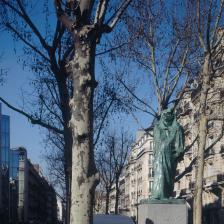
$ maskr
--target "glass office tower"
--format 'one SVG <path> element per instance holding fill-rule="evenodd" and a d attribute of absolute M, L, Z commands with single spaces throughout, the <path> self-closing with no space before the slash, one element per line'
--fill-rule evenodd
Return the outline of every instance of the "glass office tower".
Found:
<path fill-rule="evenodd" d="M 1 115 L 1 161 L 2 167 L 5 172 L 9 169 L 9 158 L 10 140 L 10 120 L 9 116 L 5 115 Z"/>
<path fill-rule="evenodd" d="M 10 143 L 10 117 L 2 114 L 1 105 L 0 103 L 0 195 L 0 220 L 2 220 L 2 223 L 6 223 L 8 219 L 9 211 L 9 205 L 8 207 L 9 201 L 9 163 Z"/>
<path fill-rule="evenodd" d="M 19 149 L 10 149 L 10 160 L 9 175 L 10 181 L 13 180 L 17 180 L 18 178 L 18 173 L 19 163 L 20 153 L 21 155 L 21 150 Z"/>

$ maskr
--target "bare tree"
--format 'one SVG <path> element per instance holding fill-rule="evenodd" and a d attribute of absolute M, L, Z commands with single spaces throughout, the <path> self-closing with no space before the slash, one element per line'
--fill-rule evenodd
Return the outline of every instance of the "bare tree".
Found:
<path fill-rule="evenodd" d="M 193 5 L 195 9 L 194 14 L 196 23 L 196 36 L 200 43 L 203 54 L 202 66 L 200 74 L 201 82 L 201 86 L 199 104 L 200 104 L 199 111 L 199 131 L 198 135 L 199 139 L 197 157 L 196 180 L 195 186 L 194 201 L 194 209 L 193 220 L 194 224 L 202 224 L 202 197 L 203 187 L 204 165 L 206 141 L 208 130 L 207 126 L 210 119 L 211 112 L 208 108 L 208 94 L 211 87 L 211 82 L 215 77 L 217 75 L 223 74 L 223 66 L 217 63 L 218 56 L 221 60 L 223 57 L 223 47 L 220 47 L 223 40 L 224 33 L 222 29 L 218 28 L 223 25 L 223 15 L 224 1 L 218 1 L 214 0 L 208 1 L 204 1 L 196 0 Z M 212 114 L 212 119 L 219 119 L 216 114 Z"/>
<path fill-rule="evenodd" d="M 124 37 L 117 38 L 117 44 L 122 46 L 114 51 L 111 55 L 117 61 L 120 59 L 130 61 L 130 66 L 135 66 L 133 72 L 137 76 L 144 75 L 144 82 L 142 87 L 138 93 L 133 91 L 122 78 L 118 79 L 128 93 L 133 96 L 138 104 L 134 105 L 138 109 L 145 112 L 151 116 L 159 118 L 162 111 L 172 105 L 176 106 L 188 87 L 189 81 L 197 74 L 198 68 L 195 58 L 197 55 L 197 47 L 192 39 L 192 31 L 190 22 L 187 19 L 188 14 L 179 15 L 178 11 L 183 10 L 182 1 L 173 1 L 171 4 L 166 1 L 143 1 L 134 1 L 125 15 Z M 125 43 L 124 47 L 122 43 Z"/>
<path fill-rule="evenodd" d="M 1 24 L 3 22 L 5 28 L 12 33 L 15 39 L 21 41 L 24 45 L 24 51 L 29 56 L 29 60 L 23 60 L 24 64 L 30 66 L 32 72 L 36 73 L 38 82 L 33 82 L 34 86 L 37 91 L 39 106 L 38 110 L 31 113 L 15 107 L 2 98 L 1 101 L 14 110 L 22 114 L 26 117 L 34 124 L 38 124 L 50 131 L 51 136 L 57 136 L 49 139 L 55 141 L 55 137 L 61 143 L 61 138 L 64 139 L 63 162 L 66 184 L 67 200 L 67 212 L 69 216 L 71 169 L 73 138 L 81 136 L 81 144 L 86 149 L 82 152 L 89 156 L 86 157 L 86 162 L 80 170 L 88 180 L 95 178 L 90 178 L 92 170 L 93 177 L 95 173 L 93 154 L 93 142 L 92 135 L 87 136 L 76 132 L 76 136 L 72 134 L 74 130 L 69 123 L 72 124 L 71 113 L 72 103 L 74 100 L 69 101 L 74 94 L 74 89 L 77 92 L 83 90 L 88 92 L 89 99 L 89 103 L 82 101 L 83 105 L 88 106 L 88 113 L 90 117 L 85 119 L 88 124 L 88 132 L 92 133 L 93 115 L 92 116 L 93 108 L 93 94 L 89 94 L 94 88 L 94 68 L 95 48 L 100 39 L 102 33 L 111 31 L 130 2 L 126 1 L 115 9 L 113 16 L 104 24 L 104 19 L 107 5 L 107 1 L 99 1 L 98 7 L 92 9 L 93 1 L 70 1 L 64 4 L 56 1 L 58 15 L 59 19 L 56 23 L 52 33 L 50 35 L 50 29 L 47 29 L 45 34 L 40 32 L 28 12 L 32 11 L 33 4 L 23 1 L 2 1 L 1 2 Z M 77 82 L 73 82 L 75 78 L 71 74 L 77 70 L 70 69 L 73 71 L 66 71 L 69 67 L 68 60 L 80 54 L 80 60 L 85 58 L 87 67 L 80 64 L 81 73 L 83 78 L 89 78 L 93 81 L 83 83 L 82 87 L 76 89 Z M 90 222 L 92 215 L 90 201 L 85 200 L 82 212 L 88 211 L 88 215 L 78 212 L 81 223 Z M 92 54 L 84 56 L 81 52 L 85 50 L 81 46 L 85 38 L 87 42 L 86 50 Z M 44 7 L 47 19 L 51 20 L 48 5 L 46 0 Z M 90 18 L 91 11 L 96 10 L 96 17 L 94 23 Z M 89 184 L 92 191 L 97 182 L 96 180 Z M 70 19 L 74 16 L 74 24 L 67 20 L 66 15 Z M 88 200 L 92 197 L 91 191 L 84 195 L 88 197 Z M 80 117 L 78 113 L 73 114 L 79 121 Z M 78 150 L 73 154 L 77 159 L 76 154 Z M 69 32 L 66 32 L 65 27 L 67 27 Z M 74 78 L 69 80 L 69 75 Z M 76 207 L 74 202 L 72 208 Z M 77 27 L 72 27 L 76 23 Z M 106 109 L 106 114 L 110 109 Z M 89 149 L 85 147 L 89 144 Z M 82 143 L 83 140 L 88 144 Z M 74 41 L 76 46 L 74 50 Z M 91 165 L 93 169 L 89 170 Z M 84 10 L 87 6 L 88 10 Z M 105 115 L 102 119 L 105 120 Z M 48 27 L 49 23 L 45 25 Z M 71 38 L 70 33 L 73 34 Z"/>
<path fill-rule="evenodd" d="M 111 140 L 112 146 L 111 144 L 112 156 L 114 165 L 115 179 L 115 192 L 116 190 L 115 197 L 115 214 L 117 214 L 119 213 L 118 209 L 119 201 L 120 193 L 121 195 L 119 182 L 124 168 L 126 164 L 129 151 L 129 148 L 131 144 L 132 140 L 128 133 L 123 130 L 122 129 L 121 133 L 117 133 L 120 135 L 116 136 L 111 136 Z"/>
<path fill-rule="evenodd" d="M 94 1 L 82 0 L 79 1 L 69 1 L 67 4 L 70 10 L 70 14 L 67 13 L 61 1 L 56 1 L 56 5 L 58 16 L 66 28 L 68 29 L 74 40 L 74 56 L 68 65 L 73 83 L 74 92 L 71 100 L 70 101 L 71 115 L 70 126 L 72 130 L 73 139 L 72 156 L 72 173 L 71 196 L 71 214 L 70 222 L 83 224 L 92 223 L 92 208 L 94 197 L 93 197 L 95 188 L 99 181 L 99 175 L 95 166 L 93 144 L 93 102 L 94 90 L 98 84 L 95 80 L 95 54 L 96 46 L 99 42 L 103 33 L 111 32 L 119 20 L 124 11 L 130 3 L 130 0 L 125 1 L 120 4 L 112 15 L 106 22 L 105 17 L 107 10 L 108 1 L 105 0 L 99 1 L 95 11 L 94 5 Z M 95 17 L 94 21 L 90 18 L 95 13 Z"/>
<path fill-rule="evenodd" d="M 115 131 L 106 133 L 101 149 L 98 149 L 97 158 L 97 166 L 99 170 L 101 181 L 106 191 L 106 208 L 105 213 L 109 215 L 109 203 L 110 195 L 113 185 L 115 185 L 115 214 L 119 214 L 118 213 L 119 198 L 121 193 L 119 183 L 123 170 L 126 164 L 130 146 L 132 140 L 127 131 L 122 130 L 119 132 Z"/>
<path fill-rule="evenodd" d="M 109 205 L 110 193 L 112 189 L 112 185 L 114 184 L 115 176 L 114 169 L 114 165 L 112 159 L 112 153 L 109 137 L 105 137 L 105 142 L 103 148 L 104 149 L 98 149 L 99 151 L 96 155 L 96 161 L 97 167 L 99 171 L 100 176 L 100 180 L 105 191 L 105 203 L 106 201 L 105 208 L 105 214 L 109 214 Z"/>

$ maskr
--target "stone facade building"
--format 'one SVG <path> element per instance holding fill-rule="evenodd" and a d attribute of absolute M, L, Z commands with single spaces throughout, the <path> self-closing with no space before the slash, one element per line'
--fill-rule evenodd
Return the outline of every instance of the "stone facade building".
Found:
<path fill-rule="evenodd" d="M 224 219 L 224 190 L 224 137 L 222 137 L 224 128 L 223 121 L 217 120 L 211 120 L 208 124 L 208 132 L 206 144 L 207 149 L 205 153 L 204 182 L 203 202 L 205 219 L 208 223 L 222 223 Z M 198 130 L 198 119 L 200 87 L 200 81 L 193 90 L 185 94 L 182 101 L 181 101 L 177 110 L 179 121 L 185 129 L 185 146 L 194 145 L 185 154 L 184 159 L 178 165 L 177 175 L 181 174 L 192 163 L 192 170 L 182 177 L 175 185 L 175 189 L 176 197 L 185 197 L 192 209 L 194 187 L 196 174 L 196 163 L 193 162 L 196 156 L 198 144 L 195 140 L 197 138 Z M 211 87 L 208 94 L 207 110 L 208 116 L 212 117 L 215 116 L 219 117 L 224 115 L 224 77 L 220 76 L 212 80 Z"/>
<path fill-rule="evenodd" d="M 136 219 L 138 215 L 138 208 L 137 204 L 143 199 L 148 198 L 150 194 L 153 181 L 153 170 L 152 166 L 153 160 L 153 138 L 151 135 L 152 129 L 148 129 L 147 131 L 139 130 L 136 136 L 136 141 L 132 148 L 128 161 L 123 173 L 123 177 L 120 181 L 121 189 L 122 189 L 119 203 L 120 213 L 127 215 Z"/>

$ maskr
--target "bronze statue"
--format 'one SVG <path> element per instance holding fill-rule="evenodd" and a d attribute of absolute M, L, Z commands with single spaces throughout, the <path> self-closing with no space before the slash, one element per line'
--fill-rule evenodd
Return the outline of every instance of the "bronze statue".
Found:
<path fill-rule="evenodd" d="M 172 196 L 174 185 L 174 181 L 176 170 L 178 158 L 182 156 L 184 148 L 184 134 L 183 129 L 177 121 L 174 113 L 171 109 L 167 109 L 162 112 L 161 117 L 154 127 L 154 180 L 152 192 L 151 199 L 157 199 L 159 200 L 164 199 L 168 199 Z"/>

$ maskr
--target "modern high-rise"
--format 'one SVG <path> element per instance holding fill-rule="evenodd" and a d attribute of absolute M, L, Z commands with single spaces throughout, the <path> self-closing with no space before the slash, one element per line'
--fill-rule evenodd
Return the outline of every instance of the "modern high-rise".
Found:
<path fill-rule="evenodd" d="M 3 224 L 7 222 L 9 214 L 9 197 L 8 199 L 9 193 L 9 160 L 10 140 L 10 117 L 2 114 L 1 105 L 0 103 L 0 219 Z"/>

